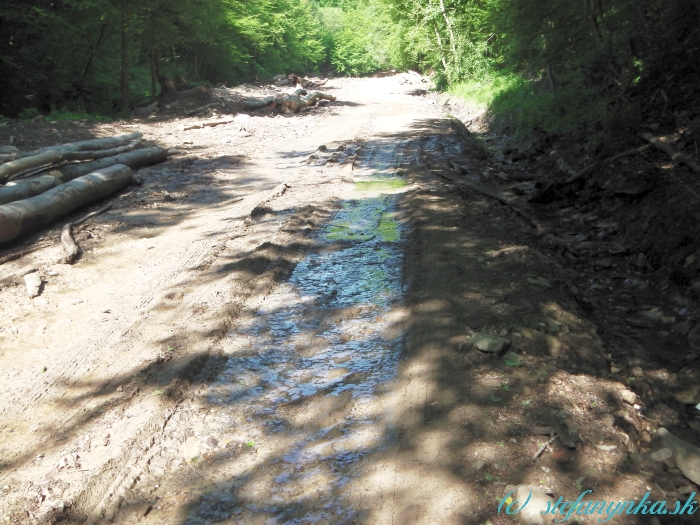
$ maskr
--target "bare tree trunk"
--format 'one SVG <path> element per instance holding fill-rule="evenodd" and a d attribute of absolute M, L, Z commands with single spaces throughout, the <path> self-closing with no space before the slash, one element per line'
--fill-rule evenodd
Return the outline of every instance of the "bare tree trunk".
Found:
<path fill-rule="evenodd" d="M 444 54 L 442 40 L 439 34 L 439 32 L 436 25 L 434 25 L 434 28 L 438 44 L 440 51 L 441 62 L 442 62 L 445 72 L 447 72 L 447 65 L 446 60 Z"/>
<path fill-rule="evenodd" d="M 130 68 L 129 45 L 128 22 L 128 15 L 126 11 L 126 6 L 122 6 L 121 33 L 121 74 L 120 78 L 121 98 L 121 111 L 126 114 L 129 110 L 129 76 Z"/>
<path fill-rule="evenodd" d="M 446 12 L 443 0 L 439 0 L 442 13 L 446 23 L 446 25 L 450 35 L 450 43 L 455 63 L 456 63 L 458 59 L 456 47 L 455 42 L 455 38 L 451 22 Z"/>
<path fill-rule="evenodd" d="M 9 241 L 24 233 L 47 225 L 59 218 L 85 205 L 108 196 L 125 187 L 132 181 L 132 170 L 125 165 L 115 165 L 102 170 L 97 171 L 56 187 L 40 195 L 13 203 L 0 206 L 0 243 Z"/>
<path fill-rule="evenodd" d="M 151 82 L 151 95 L 152 99 L 155 99 L 157 95 L 156 88 L 157 79 L 156 64 L 156 47 L 155 24 L 155 12 L 153 12 L 151 16 L 150 50 Z"/>
<path fill-rule="evenodd" d="M 107 25 L 105 22 L 101 27 L 98 39 L 95 45 L 92 49 L 90 56 L 86 65 L 84 69 L 82 77 L 79 83 L 80 86 L 82 86 L 87 76 L 90 67 L 96 53 L 102 41 Z"/>

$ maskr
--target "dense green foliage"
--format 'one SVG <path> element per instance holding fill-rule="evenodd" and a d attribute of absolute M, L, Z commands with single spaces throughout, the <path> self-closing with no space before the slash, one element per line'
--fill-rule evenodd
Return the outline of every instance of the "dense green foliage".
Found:
<path fill-rule="evenodd" d="M 522 133 L 538 130 L 553 132 L 582 128 L 589 130 L 637 126 L 644 110 L 652 110 L 656 106 L 689 99 L 692 85 L 697 86 L 698 68 L 692 59 L 700 49 L 700 4 L 695 0 L 585 0 L 576 2 L 553 0 L 373 0 L 361 5 L 363 10 L 383 9 L 393 24 L 395 38 L 381 40 L 389 65 L 434 71 L 439 86 L 488 104 L 494 114 L 504 116 Z M 357 34 L 353 42 L 361 46 L 363 35 Z M 655 90 L 657 95 L 652 105 L 648 98 Z M 378 52 L 367 49 L 367 56 L 376 56 Z"/>
<path fill-rule="evenodd" d="M 120 68 L 127 71 L 129 103 L 145 103 L 158 93 L 160 81 L 184 76 L 190 82 L 230 83 L 282 73 L 332 69 L 342 74 L 361 75 L 384 69 L 415 69 L 434 74 L 438 86 L 488 104 L 494 114 L 506 116 L 521 132 L 633 126 L 644 111 L 687 100 L 696 90 L 681 86 L 697 85 L 697 69 L 694 59 L 700 47 L 700 7 L 697 0 L 584 0 L 577 2 L 554 0 L 255 0 L 36 0 L 5 0 L 0 7 L 0 113 L 12 116 L 60 111 L 63 115 L 85 111 L 106 114 L 120 108 Z"/>
<path fill-rule="evenodd" d="M 5 0 L 0 6 L 0 98 L 0 113 L 14 117 L 27 107 L 44 112 L 55 110 L 109 113 L 119 108 L 120 70 L 122 66 L 122 37 L 127 39 L 130 100 L 132 104 L 144 103 L 158 91 L 159 75 L 174 79 L 182 75 L 190 82 L 202 81 L 232 83 L 257 76 L 267 77 L 283 72 L 312 70 L 326 59 L 319 19 L 314 13 L 314 5 L 307 0 L 143 0 Z"/>

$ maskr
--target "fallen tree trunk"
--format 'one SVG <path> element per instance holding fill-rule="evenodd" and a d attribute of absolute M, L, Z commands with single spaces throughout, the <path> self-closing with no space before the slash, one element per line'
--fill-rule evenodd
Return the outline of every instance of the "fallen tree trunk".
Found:
<path fill-rule="evenodd" d="M 194 109 L 185 113 L 185 116 L 191 116 L 205 111 L 212 107 L 218 106 L 220 104 L 217 102 L 213 102 Z"/>
<path fill-rule="evenodd" d="M 96 171 L 54 188 L 38 196 L 12 203 L 0 206 L 0 243 L 6 242 L 16 238 L 20 235 L 47 225 L 59 218 L 73 211 L 90 203 L 108 196 L 128 185 L 132 179 L 132 169 L 126 166 L 118 164 Z"/>
<path fill-rule="evenodd" d="M 166 160 L 168 155 L 167 149 L 161 148 L 149 148 L 106 158 L 90 162 L 64 165 L 50 170 L 43 174 L 29 179 L 9 183 L 5 186 L 0 186 L 0 205 L 6 204 L 20 200 L 30 198 L 43 193 L 57 186 L 93 172 L 117 164 L 123 164 L 134 170 Z"/>
<path fill-rule="evenodd" d="M 21 158 L 33 156 L 50 151 L 89 151 L 100 150 L 110 146 L 114 146 L 136 140 L 144 136 L 140 131 L 128 134 L 115 136 L 63 144 L 44 148 L 28 152 L 20 153 L 16 158 Z"/>
<path fill-rule="evenodd" d="M 22 158 L 0 165 L 0 183 L 2 183 L 14 175 L 22 173 L 32 169 L 42 167 L 60 162 L 61 158 L 61 153 L 57 151 L 48 151 L 29 157 Z"/>
<path fill-rule="evenodd" d="M 295 113 L 299 111 L 303 108 L 315 105 L 320 100 L 336 101 L 336 97 L 319 92 L 313 92 L 306 94 L 292 94 L 283 100 L 281 104 L 283 110 L 287 113 Z"/>
<path fill-rule="evenodd" d="M 177 97 L 180 99 L 194 96 L 205 95 L 209 95 L 209 89 L 205 86 L 199 86 L 186 91 L 177 92 Z"/>
<path fill-rule="evenodd" d="M 244 111 L 253 111 L 265 108 L 270 108 L 279 107 L 284 111 L 290 113 L 294 113 L 305 107 L 312 106 L 319 100 L 326 100 L 333 101 L 337 99 L 334 96 L 318 92 L 307 93 L 302 87 L 291 93 L 281 93 L 258 98 L 237 98 L 240 94 L 236 92 L 229 92 L 232 90 L 214 89 L 212 95 L 220 104 L 230 112 L 234 113 Z"/>
<path fill-rule="evenodd" d="M 276 102 L 277 97 L 271 94 L 270 96 L 259 98 L 244 99 L 237 102 L 236 106 L 239 111 L 253 111 L 270 105 Z"/>
<path fill-rule="evenodd" d="M 106 147 L 121 144 L 141 138 L 143 133 L 133 133 L 131 134 L 59 145 L 30 152 L 20 154 L 16 160 L 0 165 L 0 183 L 4 183 L 13 176 L 44 166 L 55 164 L 63 160 L 82 160 L 94 158 L 99 158 L 99 151 Z M 110 150 L 106 156 L 115 155 L 115 150 Z M 93 155 L 86 155 L 81 152 L 98 152 Z"/>
<path fill-rule="evenodd" d="M 65 161 L 73 161 L 96 160 L 115 156 L 135 149 L 143 140 L 139 139 L 128 145 L 108 150 L 84 151 L 71 151 L 63 153 L 59 153 L 61 158 L 59 162 L 53 163 L 47 166 L 43 166 L 39 169 L 33 168 L 29 170 L 14 174 L 8 178 L 8 182 L 21 178 L 24 178 L 36 175 L 47 169 L 51 169 L 51 166 Z"/>
<path fill-rule="evenodd" d="M 137 107 L 133 110 L 132 114 L 136 116 L 148 116 L 153 112 L 157 111 L 160 103 L 156 101 L 151 104 L 147 106 L 141 107 Z"/>
<path fill-rule="evenodd" d="M 66 161 L 83 160 L 93 160 L 102 159 L 106 157 L 111 157 L 130 151 L 140 144 L 142 144 L 140 139 L 119 148 L 91 151 L 70 151 L 63 153 L 59 152 L 60 160 L 47 165 L 42 165 L 38 168 L 31 168 L 14 174 L 7 178 L 7 182 L 36 176 L 44 171 L 51 169 L 51 167 Z"/>
<path fill-rule="evenodd" d="M 322 80 L 318 78 L 308 78 L 306 77 L 302 78 L 295 74 L 290 74 L 288 75 L 278 75 L 273 78 L 274 84 L 277 86 L 296 85 L 300 85 L 304 88 L 311 88 L 320 87 L 326 84 L 328 80 L 328 78 Z"/>

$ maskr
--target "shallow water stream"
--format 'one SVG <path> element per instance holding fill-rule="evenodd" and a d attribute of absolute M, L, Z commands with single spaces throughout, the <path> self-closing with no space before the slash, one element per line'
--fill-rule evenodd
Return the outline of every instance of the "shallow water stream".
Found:
<path fill-rule="evenodd" d="M 402 240 L 405 234 L 396 213 L 400 195 L 385 195 L 380 191 L 404 186 L 404 179 L 396 178 L 385 162 L 391 150 L 373 156 L 375 169 L 365 166 L 356 199 L 344 201 L 341 208 L 317 236 L 319 247 L 297 265 L 290 279 L 264 300 L 264 306 L 229 335 L 225 347 L 230 356 L 218 377 L 201 394 L 215 412 L 206 419 L 207 432 L 214 436 L 226 436 L 227 441 L 245 443 L 243 451 L 234 466 L 229 464 L 211 480 L 222 489 L 207 494 L 188 516 L 187 523 L 203 523 L 230 518 L 239 523 L 343 523 L 359 518 L 357 479 L 377 454 L 394 442 L 386 406 L 377 402 L 396 376 L 403 342 L 401 301 L 404 293 Z"/>

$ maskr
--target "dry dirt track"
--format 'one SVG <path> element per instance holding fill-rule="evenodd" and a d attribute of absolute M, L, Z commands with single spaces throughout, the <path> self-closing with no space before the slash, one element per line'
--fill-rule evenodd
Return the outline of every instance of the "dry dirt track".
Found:
<path fill-rule="evenodd" d="M 529 462 L 539 443 L 525 432 L 526 408 L 541 391 L 553 394 L 539 408 L 575 433 L 581 408 L 562 399 L 557 384 L 585 386 L 587 367 L 605 366 L 604 352 L 593 328 L 580 319 L 566 290 L 535 284 L 564 282 L 554 261 L 532 248 L 529 228 L 505 208 L 479 197 L 462 198 L 431 170 L 447 169 L 448 156 L 471 162 L 469 150 L 435 103 L 405 94 L 416 87 L 391 78 L 331 82 L 339 102 L 289 118 L 251 117 L 225 127 L 180 132 L 172 121 L 124 122 L 98 129 L 102 133 L 137 129 L 161 145 L 182 148 L 174 159 L 141 172 L 145 183 L 116 198 L 116 209 L 90 222 L 81 235 L 87 252 L 76 266 L 58 265 L 57 227 L 32 240 L 48 246 L 1 267 L 0 318 L 0 516 L 11 522 L 280 524 L 285 523 L 500 523 L 495 502 L 508 483 L 535 482 L 574 495 L 582 470 L 603 494 L 637 497 L 642 485 L 612 476 L 623 457 L 600 460 L 589 454 L 571 473 L 565 468 L 556 476 Z M 563 372 L 526 336 L 515 349 L 526 356 L 527 367 L 514 369 L 495 358 L 463 352 L 469 328 L 504 335 L 518 326 L 543 320 L 559 322 L 558 344 L 584 358 Z M 46 281 L 42 296 L 31 301 L 24 294 L 21 277 L 37 267 Z M 590 393 L 608 404 L 617 385 L 600 383 Z M 335 150 L 342 162 L 316 166 Z M 305 162 L 323 144 L 330 151 Z"/>

